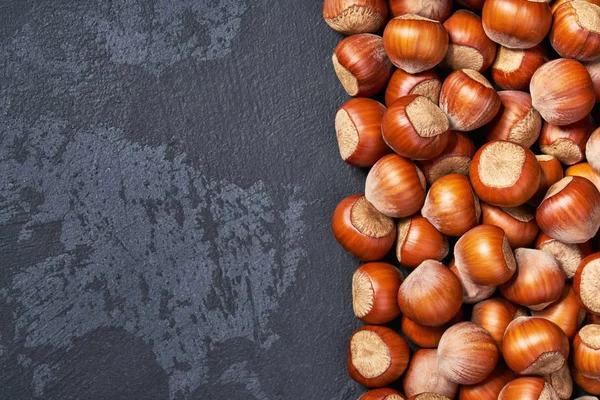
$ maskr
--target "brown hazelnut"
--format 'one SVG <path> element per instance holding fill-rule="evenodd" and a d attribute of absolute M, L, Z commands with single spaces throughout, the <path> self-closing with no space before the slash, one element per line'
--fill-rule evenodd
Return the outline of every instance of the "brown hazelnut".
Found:
<path fill-rule="evenodd" d="M 441 375 L 450 380 L 459 384 L 468 385 L 477 384 L 487 378 L 496 366 L 499 356 L 498 349 L 493 339 L 487 331 L 478 325 L 471 322 L 461 322 L 447 329 L 441 339 L 438 348 L 438 367 Z"/>
<path fill-rule="evenodd" d="M 351 165 L 359 167 L 367 167 L 371 166 L 382 157 L 391 151 L 383 139 L 381 133 L 381 122 L 386 109 L 382 104 L 374 100 L 367 98 L 353 98 L 342 105 L 336 114 L 335 121 L 336 136 L 341 157 L 346 162 Z"/>
<path fill-rule="evenodd" d="M 450 128 L 455 130 L 464 131 L 471 131 L 483 126 L 492 120 L 499 111 L 501 104 L 500 98 L 492 86 L 486 78 L 477 71 L 468 69 L 463 69 L 452 72 L 446 79 L 442 85 L 440 96 L 440 107 L 446 114 L 450 123 Z"/>
<path fill-rule="evenodd" d="M 388 19 L 388 8 L 385 0 L 325 0 L 323 8 L 323 16 L 327 24 L 336 31 L 348 35 L 352 35 L 362 33 L 373 33 L 379 31 Z"/>
<path fill-rule="evenodd" d="M 525 91 L 529 90 L 531 79 L 536 70 L 548 61 L 545 50 L 542 46 L 538 45 L 529 49 L 511 49 L 501 46 L 498 49 L 496 58 L 491 68 L 491 76 L 493 81 L 501 88 L 507 90 L 518 90 Z"/>
<path fill-rule="evenodd" d="M 351 96 L 368 97 L 376 94 L 382 90 L 386 85 L 392 73 L 393 67 L 385 52 L 383 45 L 383 41 L 381 37 L 373 34 L 357 34 L 344 39 L 338 44 L 333 53 L 332 60 L 336 74 L 347 93 Z"/>
<path fill-rule="evenodd" d="M 407 14 L 391 19 L 384 30 L 383 39 L 385 49 L 392 63 L 397 67 L 411 74 L 418 73 L 432 68 L 439 64 L 445 56 L 448 48 L 448 35 L 442 24 L 438 21 L 422 17 L 415 14 Z"/>
<path fill-rule="evenodd" d="M 439 103 L 439 99 L 442 83 L 439 76 L 435 70 L 429 70 L 414 74 L 410 74 L 398 68 L 392 75 L 385 92 L 385 102 L 388 107 L 396 100 L 407 95 L 421 95 L 426 97 L 436 105 Z"/>
<path fill-rule="evenodd" d="M 460 174 L 468 177 L 470 163 L 476 151 L 473 141 L 465 134 L 453 131 L 449 131 L 449 135 L 448 144 L 442 153 L 433 159 L 421 161 L 418 164 L 425 176 L 428 183 L 431 184 L 443 176 L 450 174 Z"/>
<path fill-rule="evenodd" d="M 541 151 L 545 154 L 554 156 L 562 163 L 566 165 L 573 165 L 583 160 L 585 156 L 586 144 L 594 128 L 592 119 L 590 114 L 581 120 L 568 125 L 558 126 L 545 122 L 538 141 Z"/>
<path fill-rule="evenodd" d="M 447 66 L 454 70 L 465 69 L 475 70 L 479 72 L 483 72 L 489 68 L 494 60 L 496 55 L 496 44 L 486 36 L 482 25 L 481 18 L 474 13 L 466 10 L 458 10 L 448 19 L 443 23 L 449 35 L 449 45 L 444 61 Z"/>
<path fill-rule="evenodd" d="M 420 160 L 432 159 L 442 153 L 447 146 L 449 133 L 449 121 L 440 108 L 424 96 L 416 95 L 409 95 L 400 98 L 390 105 L 383 117 L 381 128 L 383 138 L 390 148 L 403 157 Z"/>
<path fill-rule="evenodd" d="M 501 140 L 510 141 L 520 144 L 525 147 L 531 147 L 537 140 L 540 134 L 542 127 L 542 120 L 540 114 L 533 108 L 530 93 L 509 90 L 498 92 L 502 105 L 499 112 L 491 122 L 486 126 L 487 130 L 487 135 L 486 137 L 488 141 Z"/>
<path fill-rule="evenodd" d="M 545 121 L 554 125 L 566 125 L 577 122 L 590 113 L 595 103 L 595 93 L 592 80 L 585 67 L 577 61 L 569 59 L 558 59 L 548 62 L 538 68 L 531 79 L 530 90 L 533 105 Z"/>

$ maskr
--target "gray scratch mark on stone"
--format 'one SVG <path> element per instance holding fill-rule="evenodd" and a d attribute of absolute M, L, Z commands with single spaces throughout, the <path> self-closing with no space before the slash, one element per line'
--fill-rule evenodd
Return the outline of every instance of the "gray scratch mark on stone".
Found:
<path fill-rule="evenodd" d="M 0 120 L 0 154 L 4 167 L 0 180 L 0 224 L 10 224 L 21 218 L 20 244 L 27 245 L 31 232 L 47 224 L 59 224 L 59 240 L 64 251 L 50 255 L 34 265 L 16 267 L 9 286 L 0 288 L 0 305 L 16 309 L 14 341 L 21 341 L 27 349 L 45 346 L 68 350 L 76 339 L 99 328 L 111 327 L 122 328 L 140 338 L 154 350 L 157 362 L 169 376 L 171 398 L 189 393 L 207 381 L 208 373 L 206 354 L 215 346 L 228 340 L 245 338 L 267 349 L 279 337 L 270 325 L 270 314 L 278 308 L 278 300 L 294 282 L 297 270 L 305 258 L 303 212 L 305 205 L 300 188 L 292 186 L 272 187 L 259 181 L 240 187 L 224 181 L 214 181 L 185 162 L 187 155 L 174 152 L 165 145 L 158 147 L 141 146 L 122 139 L 122 133 L 114 129 L 97 128 L 71 133 L 62 128 L 67 124 L 51 117 L 39 118 L 33 126 L 16 119 Z M 53 379 L 52 366 L 29 359 L 35 369 L 33 381 L 35 392 L 42 397 L 44 385 Z M 250 371 L 238 379 L 258 398 L 264 398 L 257 380 Z M 21 194 L 29 190 L 41 193 L 43 200 L 34 206 Z M 78 259 L 81 249 L 86 249 L 84 260 Z M 225 377 L 235 381 L 234 373 Z"/>
<path fill-rule="evenodd" d="M 241 23 L 241 17 L 247 9 L 246 1 L 236 0 L 186 0 L 175 2 L 168 0 L 157 0 L 153 1 L 140 0 L 136 1 L 118 1 L 102 4 L 96 14 L 85 16 L 85 24 L 98 30 L 97 42 L 105 45 L 114 63 L 149 66 L 159 70 L 189 56 L 200 61 L 212 60 L 229 54 L 233 39 L 237 36 Z"/>
<path fill-rule="evenodd" d="M 252 394 L 257 400 L 268 400 L 268 396 L 263 392 L 257 375 L 248 369 L 248 361 L 243 361 L 245 362 L 236 363 L 230 366 L 221 376 L 218 383 L 228 384 L 233 383 L 242 383 L 248 392 Z"/>

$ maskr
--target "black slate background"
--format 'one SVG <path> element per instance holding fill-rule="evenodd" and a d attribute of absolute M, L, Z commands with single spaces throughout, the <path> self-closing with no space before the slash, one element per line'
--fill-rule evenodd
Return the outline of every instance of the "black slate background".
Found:
<path fill-rule="evenodd" d="M 357 263 L 334 242 L 329 230 L 330 216 L 338 200 L 361 190 L 365 174 L 340 162 L 333 131 L 333 114 L 346 97 L 331 68 L 330 53 L 340 38 L 321 21 L 321 1 L 225 0 L 138 0 L 40 1 L 0 1 L 0 399 L 355 399 L 363 390 L 345 375 L 345 348 L 349 334 L 360 324 L 353 318 L 350 303 L 350 276 Z"/>

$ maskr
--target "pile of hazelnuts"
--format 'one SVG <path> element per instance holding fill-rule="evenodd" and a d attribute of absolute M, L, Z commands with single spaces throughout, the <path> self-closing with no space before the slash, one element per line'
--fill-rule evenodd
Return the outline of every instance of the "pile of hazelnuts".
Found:
<path fill-rule="evenodd" d="M 462 0 L 348 0 L 325 0 L 323 12 L 327 25 L 346 36 L 335 49 L 332 59 L 335 72 L 351 99 L 340 107 L 334 120 L 341 159 L 355 167 L 369 168 L 364 191 L 340 201 L 332 217 L 332 233 L 346 251 L 365 262 L 352 275 L 353 313 L 366 324 L 351 334 L 348 349 L 348 372 L 353 379 L 371 389 L 360 400 L 438 399 L 485 400 L 571 399 L 575 385 L 591 395 L 579 399 L 591 399 L 600 394 L 600 128 L 595 129 L 593 109 L 600 96 L 600 0 Z"/>

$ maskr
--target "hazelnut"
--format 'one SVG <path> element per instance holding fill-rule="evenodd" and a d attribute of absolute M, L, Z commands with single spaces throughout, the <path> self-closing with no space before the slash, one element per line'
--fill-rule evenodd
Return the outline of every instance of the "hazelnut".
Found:
<path fill-rule="evenodd" d="M 550 7 L 545 1 L 535 0 L 487 0 L 483 6 L 482 15 L 483 26 L 487 36 L 495 42 L 503 46 L 510 48 L 525 49 L 533 47 L 542 41 L 550 29 L 552 22 L 552 15 Z"/>
<path fill-rule="evenodd" d="M 586 144 L 594 128 L 592 119 L 589 114 L 581 120 L 568 125 L 558 126 L 547 123 L 544 124 L 539 140 L 540 150 L 545 154 L 554 156 L 562 163 L 566 165 L 572 165 L 584 160 L 585 154 Z"/>
<path fill-rule="evenodd" d="M 593 324 L 583 326 L 575 336 L 573 340 L 573 366 L 583 375 L 590 378 L 600 379 L 600 325 Z"/>
<path fill-rule="evenodd" d="M 573 278 L 581 261 L 593 252 L 591 244 L 589 241 L 577 244 L 572 244 L 564 243 L 552 238 L 541 231 L 535 243 L 535 248 L 542 250 L 553 256 L 557 261 L 567 279 Z"/>
<path fill-rule="evenodd" d="M 566 125 L 577 122 L 590 113 L 595 103 L 595 93 L 592 80 L 585 67 L 577 61 L 569 59 L 558 59 L 548 62 L 538 68 L 531 79 L 530 90 L 533 105 L 545 121 L 554 125 Z"/>
<path fill-rule="evenodd" d="M 439 370 L 437 352 L 435 349 L 420 349 L 414 353 L 404 376 L 403 385 L 404 392 L 407 396 L 411 396 L 426 392 L 440 394 L 453 399 L 458 389 L 458 385 L 443 376 Z"/>
<path fill-rule="evenodd" d="M 587 160 L 589 164 L 593 169 L 596 173 L 600 174 L 600 127 L 594 130 L 586 144 L 585 152 Z"/>
<path fill-rule="evenodd" d="M 384 47 L 392 63 L 397 67 L 411 74 L 422 72 L 431 69 L 441 62 L 445 56 L 448 48 L 448 34 L 440 22 L 413 14 L 406 14 L 393 19 L 387 24 L 383 35 Z"/>
<path fill-rule="evenodd" d="M 383 139 L 381 133 L 381 122 L 386 109 L 382 104 L 374 100 L 367 98 L 353 98 L 342 105 L 336 114 L 335 123 L 336 135 L 340 154 L 343 160 L 349 164 L 358 167 L 367 167 L 371 166 L 382 157 L 391 152 Z"/>
<path fill-rule="evenodd" d="M 553 15 L 553 22 L 549 37 L 551 45 L 561 57 L 568 58 L 574 58 L 580 61 L 592 61 L 600 56 L 600 6 L 584 1 L 571 1 L 563 4 L 556 8 Z"/>
<path fill-rule="evenodd" d="M 514 371 L 513 372 L 503 364 L 498 363 L 495 370 L 483 381 L 474 385 L 464 385 L 460 387 L 459 400 L 497 400 L 500 392 L 507 383 L 515 379 Z"/>
<path fill-rule="evenodd" d="M 532 198 L 527 203 L 533 206 L 538 206 L 545 196 L 549 188 L 564 177 L 563 167 L 559 160 L 555 156 L 543 154 L 535 156 L 540 166 L 540 180 L 538 189 Z"/>
<path fill-rule="evenodd" d="M 460 174 L 468 177 L 470 163 L 476 151 L 473 141 L 465 134 L 453 131 L 449 131 L 449 137 L 447 146 L 442 153 L 433 159 L 421 161 L 418 163 L 425 176 L 428 183 L 431 184 L 443 176 L 451 174 Z"/>
<path fill-rule="evenodd" d="M 438 107 L 426 97 L 418 95 L 409 95 L 400 98 L 390 105 L 383 117 L 381 128 L 383 138 L 390 148 L 400 155 L 408 158 L 422 160 L 430 159 L 437 156 L 443 152 L 448 142 L 449 124 L 447 117 Z"/>
<path fill-rule="evenodd" d="M 500 350 L 502 350 L 503 337 L 507 327 L 515 318 L 521 317 L 527 315 L 527 311 L 523 308 L 501 297 L 495 297 L 482 301 L 474 306 L 472 313 L 471 321 L 488 331 L 494 340 Z"/>
<path fill-rule="evenodd" d="M 596 172 L 591 166 L 588 162 L 583 162 L 571 166 L 565 170 L 565 176 L 579 176 L 587 179 L 591 182 L 600 190 L 600 173 Z"/>
<path fill-rule="evenodd" d="M 365 264 L 356 270 L 352 279 L 352 293 L 353 309 L 356 317 L 368 324 L 383 324 L 389 322 L 395 318 L 401 313 L 397 301 L 397 293 L 402 281 L 402 277 L 400 271 L 392 265 L 381 262 L 373 262 Z"/>
<path fill-rule="evenodd" d="M 516 266 L 516 262 L 505 232 L 499 227 L 491 225 L 478 225 L 467 232 L 456 242 L 454 253 L 456 266 L 461 273 L 474 283 L 481 285 L 494 286 L 499 285 L 509 280 L 515 272 Z"/>
<path fill-rule="evenodd" d="M 348 35 L 352 35 L 362 33 L 373 33 L 379 31 L 388 19 L 388 8 L 385 0 L 324 0 L 323 16 L 327 24 L 336 31 Z"/>
<path fill-rule="evenodd" d="M 472 188 L 469 181 L 465 176 L 457 174 L 450 174 L 442 177 L 434 182 L 428 192 L 421 213 L 437 230 L 446 235 L 453 236 L 459 236 L 478 224 L 481 212 L 479 201 L 473 192 Z"/>
<path fill-rule="evenodd" d="M 396 100 L 402 97 L 410 95 L 423 95 L 437 105 L 439 103 L 439 99 L 442 83 L 438 74 L 433 70 L 429 70 L 414 74 L 410 74 L 398 68 L 392 75 L 387 87 L 385 94 L 385 102 L 388 107 Z"/>
<path fill-rule="evenodd" d="M 449 251 L 449 246 L 447 238 L 440 232 L 426 219 L 420 215 L 416 215 L 411 217 L 402 219 L 398 222 L 397 229 L 398 233 L 396 247 L 396 256 L 399 262 L 404 266 L 408 268 L 415 268 L 427 259 L 431 259 L 439 261 L 443 260 L 447 255 Z"/>
<path fill-rule="evenodd" d="M 493 141 L 485 144 L 477 151 L 470 165 L 470 178 L 474 191 L 481 200 L 492 205 L 507 207 L 515 207 L 524 204 L 535 194 L 539 186 L 541 170 L 536 158 L 530 150 L 516 143 L 504 141 Z"/>
<path fill-rule="evenodd" d="M 472 304 L 480 302 L 492 296 L 496 290 L 496 286 L 489 286 L 477 284 L 470 280 L 471 279 L 456 267 L 455 259 L 453 258 L 450 262 L 448 267 L 456 276 L 459 280 L 463 288 L 463 303 L 468 304 Z"/>
<path fill-rule="evenodd" d="M 396 230 L 393 220 L 376 210 L 366 199 L 363 194 L 356 194 L 345 199 L 340 202 L 333 213 L 331 225 L 334 236 L 346 251 L 358 258 L 365 261 L 372 261 L 379 260 L 387 254 L 393 245 L 396 235 Z"/>
<path fill-rule="evenodd" d="M 522 400 L 559 400 L 558 395 L 550 383 L 539 377 L 521 377 L 510 382 L 503 388 L 498 397 L 498 400 L 513 400 L 517 399 Z"/>
<path fill-rule="evenodd" d="M 524 147 L 531 147 L 537 140 L 540 134 L 542 127 L 542 120 L 540 115 L 533 107 L 529 93 L 511 90 L 498 92 L 502 105 L 499 112 L 495 117 L 487 126 L 487 135 L 486 137 L 488 141 L 500 140 L 509 141 L 520 144 Z"/>
<path fill-rule="evenodd" d="M 373 34 L 358 34 L 343 39 L 336 47 L 333 54 L 332 59 L 335 71 L 343 87 L 350 96 L 368 97 L 376 94 L 382 90 L 386 85 L 392 73 L 393 67 L 385 52 L 383 45 L 383 41 L 381 37 Z"/>
<path fill-rule="evenodd" d="M 568 358 L 569 352 L 569 342 L 563 331 L 554 323 L 543 318 L 531 317 L 518 317 L 509 324 L 505 332 L 503 340 L 502 351 L 506 363 L 512 370 L 521 375 L 548 375 L 561 369 Z"/>
<path fill-rule="evenodd" d="M 447 329 L 440 340 L 437 354 L 439 372 L 447 379 L 462 385 L 472 385 L 483 381 L 490 375 L 496 366 L 499 356 L 498 349 L 493 339 L 486 330 L 471 322 L 461 322 Z"/>
<path fill-rule="evenodd" d="M 407 277 L 402 284 L 398 292 L 398 302 L 402 313 L 411 320 L 419 324 L 429 326 L 439 326 L 448 322 L 456 315 L 462 304 L 463 297 L 461 284 L 453 273 L 440 262 L 432 260 L 426 260 L 411 273 Z"/>
<path fill-rule="evenodd" d="M 580 302 L 589 313 L 597 315 L 600 315 L 600 298 L 597 293 L 600 293 L 600 253 L 594 253 L 583 259 L 578 268 L 573 280 L 573 289 L 579 298 Z"/>
<path fill-rule="evenodd" d="M 440 107 L 446 114 L 450 123 L 450 128 L 455 130 L 464 131 L 471 131 L 483 126 L 492 120 L 499 111 L 501 104 L 500 98 L 492 86 L 486 78 L 478 72 L 470 69 L 462 69 L 451 73 L 446 79 L 442 85 L 440 96 Z"/>
<path fill-rule="evenodd" d="M 401 393 L 396 390 L 388 388 L 382 388 L 378 389 L 371 390 L 363 395 L 357 400 L 405 400 L 405 397 Z"/>
<path fill-rule="evenodd" d="M 348 370 L 350 377 L 359 383 L 370 388 L 383 387 L 397 380 L 405 372 L 410 356 L 410 349 L 405 339 L 391 329 L 383 326 L 366 325 L 355 331 L 351 336 L 348 351 Z"/>
<path fill-rule="evenodd" d="M 536 70 L 548 61 L 544 48 L 539 45 L 528 49 L 510 49 L 503 46 L 499 46 L 496 58 L 491 68 L 491 76 L 493 81 L 501 88 L 507 90 L 518 90 L 525 91 L 529 90 L 531 79 Z"/>
<path fill-rule="evenodd" d="M 533 310 L 541 310 L 550 304 L 558 300 L 562 293 L 565 283 L 565 277 L 557 261 L 549 254 L 540 250 L 521 248 L 517 248 L 514 253 L 517 267 L 516 271 L 509 280 L 500 286 L 500 291 L 503 296 L 514 303 L 528 307 Z"/>
<path fill-rule="evenodd" d="M 535 211 L 528 206 L 510 207 L 506 208 L 489 205 L 485 203 L 480 203 L 482 211 L 482 224 L 498 226 L 504 230 L 511 248 L 526 247 L 532 244 L 536 239 L 539 229 L 535 220 Z"/>
<path fill-rule="evenodd" d="M 449 19 L 444 22 L 444 26 L 448 32 L 449 38 L 449 43 L 448 50 L 445 57 L 445 64 L 454 70 L 465 69 L 475 70 L 479 72 L 483 72 L 489 68 L 494 60 L 496 55 L 496 44 L 487 37 L 483 29 L 481 18 L 472 12 L 465 10 L 457 10 Z"/>
<path fill-rule="evenodd" d="M 546 382 L 550 383 L 556 392 L 559 399 L 564 400 L 570 400 L 573 390 L 573 382 L 570 373 L 568 363 L 565 363 L 561 369 L 548 375 L 544 376 Z"/>
<path fill-rule="evenodd" d="M 410 160 L 395 154 L 389 154 L 377 161 L 367 175 L 365 187 L 365 197 L 375 208 L 387 216 L 397 218 L 410 216 L 419 211 L 425 200 L 426 184 L 423 174 Z"/>
<path fill-rule="evenodd" d="M 586 312 L 579 303 L 577 295 L 570 284 L 565 285 L 562 293 L 559 299 L 542 310 L 532 312 L 532 316 L 545 318 L 553 322 L 561 328 L 569 340 L 572 340 L 584 320 L 586 316 Z"/>
<path fill-rule="evenodd" d="M 449 17 L 452 11 L 453 1 L 449 0 L 389 0 L 390 11 L 393 17 L 396 17 L 408 14 L 415 14 L 427 18 L 443 22 Z"/>
<path fill-rule="evenodd" d="M 568 176 L 551 186 L 544 199 L 536 210 L 536 218 L 538 225 L 542 231 L 551 237 L 565 243 L 584 243 L 595 236 L 600 226 L 600 192 L 589 180 L 576 176 Z"/>

